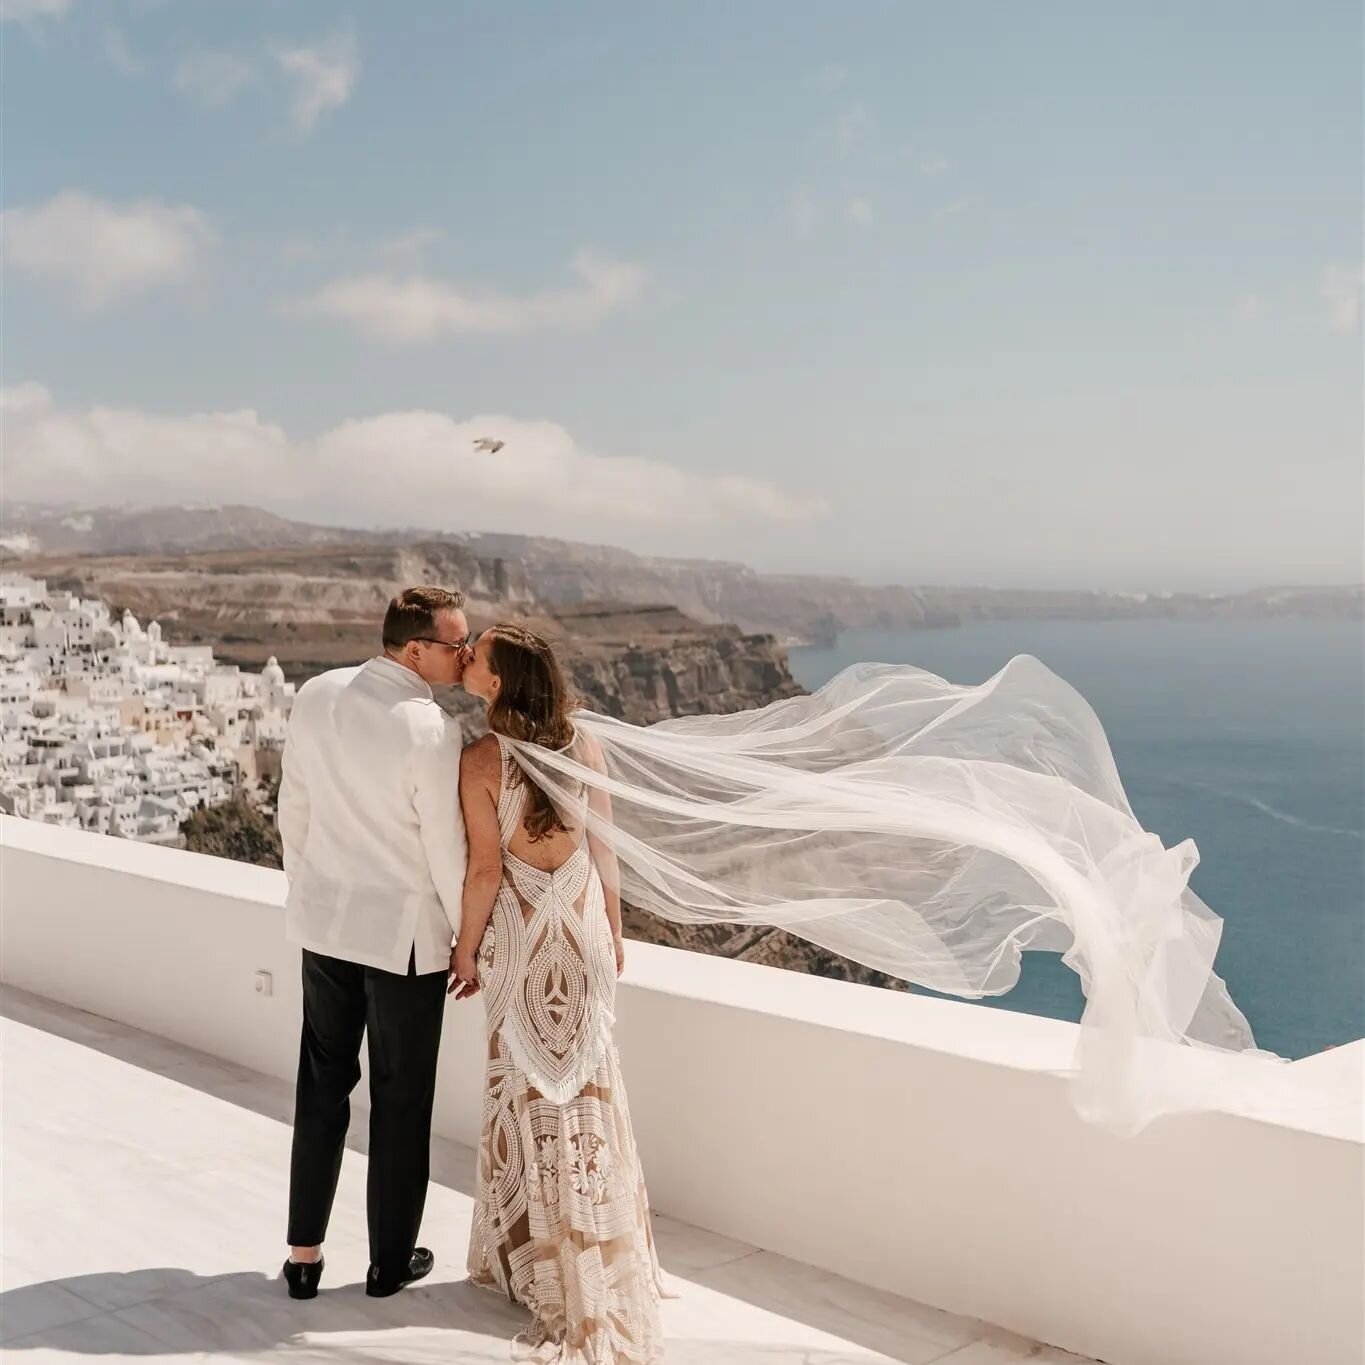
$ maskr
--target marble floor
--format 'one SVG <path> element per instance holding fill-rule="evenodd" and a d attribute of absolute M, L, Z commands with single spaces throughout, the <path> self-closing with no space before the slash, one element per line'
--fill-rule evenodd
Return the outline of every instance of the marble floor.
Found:
<path fill-rule="evenodd" d="M 27 1365 L 99 1357 L 102 1361 L 263 1360 L 450 1365 L 508 1360 L 510 1338 L 525 1324 L 522 1311 L 464 1283 L 462 1263 L 471 1212 L 472 1153 L 455 1143 L 436 1141 L 423 1240 L 438 1252 L 432 1278 L 384 1301 L 365 1297 L 364 1142 L 347 1151 L 328 1249 L 328 1272 L 318 1299 L 298 1304 L 286 1298 L 278 1276 L 292 1097 L 288 1086 L 147 1034 L 15 990 L 3 994 L 3 1220 L 0 1224 L 0 1327 L 7 1361 Z M 865 1365 L 872 1361 L 910 1365 L 1086 1365 L 1073 1357 L 660 1216 L 655 1229 L 662 1259 L 679 1296 L 663 1305 L 670 1365 Z"/>

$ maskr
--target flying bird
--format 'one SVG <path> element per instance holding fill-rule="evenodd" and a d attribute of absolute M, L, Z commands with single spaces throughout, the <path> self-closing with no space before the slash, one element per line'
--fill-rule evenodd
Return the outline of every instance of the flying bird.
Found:
<path fill-rule="evenodd" d="M 496 454 L 504 448 L 505 442 L 499 439 L 485 438 L 478 438 L 473 443 L 474 449 L 483 453 Z"/>

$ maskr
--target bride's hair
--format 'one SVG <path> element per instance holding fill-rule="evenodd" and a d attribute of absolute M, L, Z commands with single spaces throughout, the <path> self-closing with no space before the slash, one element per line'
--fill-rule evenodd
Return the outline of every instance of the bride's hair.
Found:
<path fill-rule="evenodd" d="M 490 667 L 502 683 L 495 701 L 490 705 L 487 716 L 490 730 L 509 738 L 557 750 L 566 748 L 576 736 L 569 714 L 575 704 L 553 650 L 543 638 L 517 625 L 494 625 L 486 633 L 491 640 Z M 523 824 L 532 842 L 568 829 L 549 797 L 534 781 L 530 783 Z M 520 767 L 513 765 L 516 781 L 528 781 Z"/>

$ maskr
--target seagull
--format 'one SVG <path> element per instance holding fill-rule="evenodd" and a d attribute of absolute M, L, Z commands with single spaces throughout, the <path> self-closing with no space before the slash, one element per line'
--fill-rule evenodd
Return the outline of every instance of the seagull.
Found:
<path fill-rule="evenodd" d="M 499 439 L 485 438 L 478 438 L 473 443 L 474 449 L 483 453 L 496 454 L 504 448 L 505 442 Z"/>

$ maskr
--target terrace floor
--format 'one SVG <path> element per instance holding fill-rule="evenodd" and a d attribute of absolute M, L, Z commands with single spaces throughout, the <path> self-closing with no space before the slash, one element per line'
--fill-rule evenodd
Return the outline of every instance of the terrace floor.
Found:
<path fill-rule="evenodd" d="M 3 997 L 3 1239 L 0 1243 L 0 1332 L 13 1365 L 43 1365 L 95 1356 L 104 1361 L 273 1360 L 447 1365 L 506 1360 L 525 1313 L 464 1281 L 463 1262 L 471 1215 L 472 1152 L 437 1138 L 422 1240 L 438 1255 L 431 1278 L 386 1300 L 365 1297 L 364 1122 L 346 1153 L 321 1294 L 309 1303 L 290 1301 L 279 1279 L 293 1093 L 288 1085 L 114 1022 L 7 988 Z M 655 1236 L 677 1297 L 663 1305 L 670 1365 L 862 1365 L 875 1361 L 911 1365 L 1087 1365 L 1080 1359 L 660 1216 Z"/>

